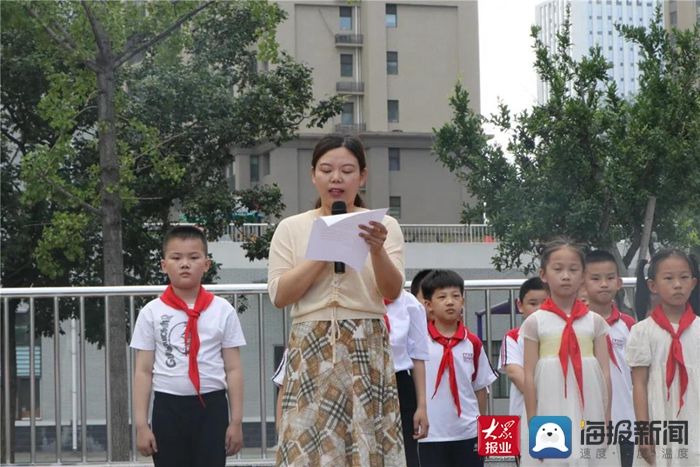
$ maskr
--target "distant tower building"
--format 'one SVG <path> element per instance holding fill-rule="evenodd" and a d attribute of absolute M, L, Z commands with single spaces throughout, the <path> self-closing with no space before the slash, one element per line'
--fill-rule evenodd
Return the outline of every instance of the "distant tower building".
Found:
<path fill-rule="evenodd" d="M 609 71 L 617 84 L 619 93 L 624 96 L 636 93 L 638 85 L 638 63 L 640 55 L 638 47 L 623 39 L 614 27 L 615 24 L 625 24 L 637 26 L 648 26 L 653 19 L 656 6 L 660 4 L 660 0 L 549 0 L 536 6 L 536 23 L 541 29 L 540 36 L 545 44 L 553 51 L 556 44 L 556 33 L 560 30 L 565 18 L 567 4 L 570 7 L 572 55 L 576 60 L 589 53 L 590 48 L 599 45 L 605 57 L 614 66 Z M 546 101 L 548 90 L 545 84 L 538 80 L 538 99 L 540 103 Z"/>

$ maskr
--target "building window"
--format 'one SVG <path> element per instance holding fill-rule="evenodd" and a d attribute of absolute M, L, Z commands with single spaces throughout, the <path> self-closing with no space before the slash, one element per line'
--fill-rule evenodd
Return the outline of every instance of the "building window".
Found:
<path fill-rule="evenodd" d="M 399 122 L 399 100 L 388 100 L 388 122 Z"/>
<path fill-rule="evenodd" d="M 233 160 L 231 162 L 231 177 L 229 180 L 229 187 L 231 188 L 231 192 L 236 190 L 236 156 L 233 156 Z"/>
<path fill-rule="evenodd" d="M 398 52 L 394 51 L 387 51 L 387 75 L 398 75 Z"/>
<path fill-rule="evenodd" d="M 352 125 L 354 122 L 354 104 L 351 102 L 347 102 L 342 105 L 341 122 L 344 125 Z"/>
<path fill-rule="evenodd" d="M 258 155 L 250 155 L 250 182 L 255 183 L 259 182 L 260 178 L 260 159 Z"/>
<path fill-rule="evenodd" d="M 262 155 L 260 160 L 261 164 L 261 168 L 262 176 L 264 177 L 269 175 L 270 173 L 270 153 L 266 153 Z"/>
<path fill-rule="evenodd" d="M 397 4 L 386 4 L 385 11 L 386 12 L 385 17 L 385 23 L 386 27 L 391 28 L 397 28 Z"/>
<path fill-rule="evenodd" d="M 390 196 L 389 201 L 389 207 L 388 214 L 396 219 L 400 219 L 401 215 L 401 196 Z"/>
<path fill-rule="evenodd" d="M 340 73 L 341 77 L 353 77 L 353 54 L 340 54 Z"/>
<path fill-rule="evenodd" d="M 389 171 L 400 171 L 400 148 L 388 148 L 389 164 Z"/>
<path fill-rule="evenodd" d="M 670 14 L 670 24 L 673 26 L 677 26 L 678 23 L 677 18 L 677 11 L 671 11 Z"/>
<path fill-rule="evenodd" d="M 352 7 L 339 7 L 339 12 L 340 30 L 352 30 L 353 26 L 352 21 Z"/>

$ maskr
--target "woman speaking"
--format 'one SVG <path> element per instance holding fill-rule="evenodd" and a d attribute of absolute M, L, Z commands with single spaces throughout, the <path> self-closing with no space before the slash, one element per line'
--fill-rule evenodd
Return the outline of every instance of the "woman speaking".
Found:
<path fill-rule="evenodd" d="M 357 231 L 369 247 L 368 259 L 360 272 L 348 267 L 344 272 L 334 268 L 334 262 L 307 260 L 305 255 L 313 222 L 319 217 L 333 214 L 333 203 L 344 202 L 348 212 L 366 210 L 358 193 L 368 176 L 364 149 L 361 142 L 355 137 L 330 135 L 321 139 L 313 149 L 311 179 L 319 195 L 316 208 L 284 219 L 279 224 L 272 239 L 269 257 L 268 285 L 270 297 L 276 307 L 290 306 L 292 322 L 282 400 L 282 411 L 276 465 L 293 466 L 405 466 L 398 400 L 387 330 L 383 321 L 384 310 L 383 297 L 392 300 L 399 296 L 404 281 L 403 237 L 396 219 L 385 215 L 382 222 L 371 222 Z"/>

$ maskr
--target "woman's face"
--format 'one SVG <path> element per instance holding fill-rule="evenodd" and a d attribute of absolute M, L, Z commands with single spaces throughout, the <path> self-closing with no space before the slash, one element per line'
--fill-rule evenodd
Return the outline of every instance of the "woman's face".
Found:
<path fill-rule="evenodd" d="M 327 152 L 318 159 L 316 166 L 312 171 L 312 181 L 316 188 L 321 199 L 322 208 L 329 213 L 333 202 L 344 201 L 350 212 L 360 187 L 364 185 L 367 177 L 367 169 L 361 170 L 357 158 L 347 148 L 339 147 Z"/>

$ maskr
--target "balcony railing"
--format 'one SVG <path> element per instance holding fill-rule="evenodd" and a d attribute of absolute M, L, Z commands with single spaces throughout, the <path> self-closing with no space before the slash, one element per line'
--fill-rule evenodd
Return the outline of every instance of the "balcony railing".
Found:
<path fill-rule="evenodd" d="M 116 287 L 0 288 L 2 314 L 3 377 L 6 382 L 10 379 L 10 328 L 10 313 L 28 313 L 29 364 L 28 368 L 31 384 L 28 420 L 16 420 L 11 411 L 10 394 L 5 384 L 2 388 L 3 421 L 0 427 L 4 435 L 2 464 L 33 465 L 55 463 L 69 463 L 79 465 L 111 465 L 112 445 L 104 433 L 110 433 L 112 420 L 104 415 L 112 397 L 107 357 L 110 343 L 109 327 L 105 327 L 105 348 L 100 349 L 86 341 L 86 318 L 107 320 L 108 314 L 104 306 L 109 296 L 126 296 L 128 305 L 128 321 L 132 329 L 139 309 L 145 301 L 158 295 L 164 290 L 164 286 L 128 286 Z M 289 328 L 288 314 L 277 309 L 269 302 L 265 284 L 216 284 L 206 286 L 211 291 L 230 300 L 237 309 L 248 344 L 241 352 L 246 384 L 243 426 L 245 449 L 229 461 L 227 465 L 274 465 L 274 391 L 270 380 L 277 362 L 271 358 L 277 346 L 285 346 Z M 481 336 L 491 359 L 498 359 L 498 341 L 506 330 L 515 327 L 518 321 L 514 304 L 518 289 L 524 279 L 501 280 L 465 280 L 465 322 Z M 490 413 L 499 413 L 493 410 L 495 401 L 506 403 L 508 381 L 503 376 L 495 382 L 489 396 Z M 53 317 L 53 337 L 39 337 L 36 322 L 40 313 Z M 50 388 L 42 392 L 41 408 L 39 412 L 36 359 L 44 360 L 40 380 Z M 143 462 L 135 448 L 135 428 L 131 425 L 130 462 Z M 78 304 L 75 318 L 60 322 L 59 317 L 66 306 Z M 130 388 L 134 355 L 129 348 L 126 377 Z M 629 297 L 633 294 L 634 278 L 624 278 L 623 282 Z M 74 359 L 73 365 L 65 365 L 67 350 Z M 61 396 L 74 391 L 76 397 L 70 402 Z M 247 304 L 246 311 L 240 312 L 244 300 Z M 35 344 L 40 339 L 44 341 L 44 347 Z M 62 413 L 62 406 L 69 406 L 70 410 Z M 129 390 L 129 407 L 131 411 L 131 394 Z M 15 437 L 9 436 L 14 429 Z"/>
<path fill-rule="evenodd" d="M 410 243 L 492 243 L 496 241 L 495 240 L 492 227 L 485 224 L 401 224 L 401 228 L 404 236 L 405 242 Z"/>
<path fill-rule="evenodd" d="M 364 82 L 346 81 L 337 81 L 336 84 L 336 92 L 343 94 L 360 94 L 364 93 Z"/>
<path fill-rule="evenodd" d="M 491 226 L 483 224 L 400 224 L 406 243 L 491 243 L 495 241 L 493 231 Z M 262 236 L 267 230 L 270 224 L 264 223 L 246 223 L 239 229 L 234 224 L 229 225 L 225 237 L 221 240 L 240 242 L 251 236 Z"/>
<path fill-rule="evenodd" d="M 366 131 L 366 123 L 358 123 L 354 124 L 335 124 L 335 132 L 343 134 L 354 134 L 361 133 Z"/>
<path fill-rule="evenodd" d="M 340 34 L 335 34 L 335 42 L 337 46 L 342 46 L 361 47 L 363 43 L 363 34 L 354 34 L 342 33 Z"/>

